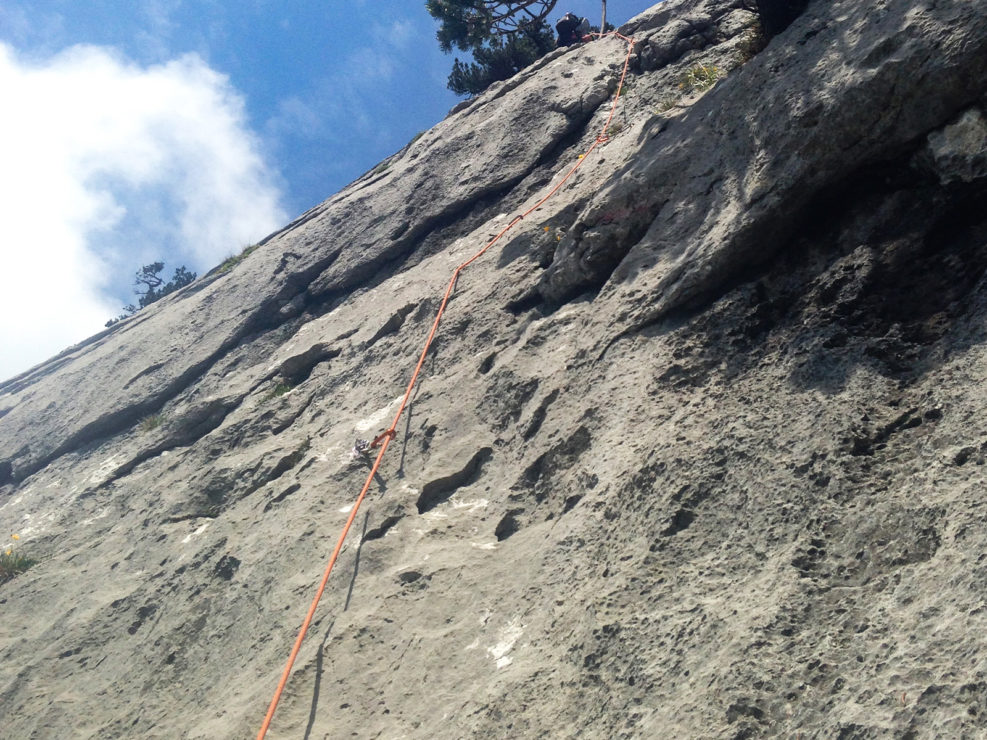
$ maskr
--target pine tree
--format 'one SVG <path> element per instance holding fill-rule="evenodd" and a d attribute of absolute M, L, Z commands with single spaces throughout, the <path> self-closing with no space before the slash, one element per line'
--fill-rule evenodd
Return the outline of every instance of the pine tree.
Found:
<path fill-rule="evenodd" d="M 441 49 L 448 53 L 455 48 L 472 52 L 473 62 L 467 64 L 456 57 L 448 83 L 449 89 L 460 95 L 476 95 L 494 82 L 507 79 L 555 47 L 554 36 L 546 20 L 558 0 L 522 0 L 515 2 L 496 2 L 492 0 L 427 0 L 426 7 L 429 13 L 441 22 L 437 37 Z"/>
<path fill-rule="evenodd" d="M 166 283 L 160 274 L 164 268 L 164 263 L 159 261 L 141 267 L 135 275 L 135 293 L 138 297 L 138 305 L 129 304 L 125 306 L 121 315 L 106 322 L 105 326 L 109 327 L 154 302 L 194 281 L 198 275 L 188 270 L 185 266 L 181 266 L 176 269 L 171 280 Z"/>
<path fill-rule="evenodd" d="M 544 27 L 529 35 L 511 37 L 504 41 L 495 38 L 485 46 L 476 49 L 473 54 L 474 62 L 467 64 L 456 58 L 448 82 L 448 88 L 457 94 L 475 96 L 497 81 L 508 79 L 555 47 L 554 35 L 544 23 Z"/>

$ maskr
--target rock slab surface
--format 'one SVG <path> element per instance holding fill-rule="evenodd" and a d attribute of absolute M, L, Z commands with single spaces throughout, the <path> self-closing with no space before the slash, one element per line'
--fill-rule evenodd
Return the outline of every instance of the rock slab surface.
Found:
<path fill-rule="evenodd" d="M 751 5 L 740 0 L 666 0 L 620 29 L 635 39 L 628 80 L 607 135 L 564 188 L 461 275 L 416 389 L 316 615 L 268 737 L 700 737 L 979 738 L 987 731 L 987 395 L 987 118 L 987 5 L 967 0 L 815 1 L 764 46 Z M 255 735 L 305 610 L 370 464 L 353 446 L 390 424 L 452 271 L 558 182 L 603 130 L 627 48 L 613 37 L 557 51 L 469 103 L 342 191 L 269 237 L 229 270 L 215 272 L 0 387 L 0 528 L 42 562 L 0 586 L 0 735 L 21 738 L 236 738 Z"/>

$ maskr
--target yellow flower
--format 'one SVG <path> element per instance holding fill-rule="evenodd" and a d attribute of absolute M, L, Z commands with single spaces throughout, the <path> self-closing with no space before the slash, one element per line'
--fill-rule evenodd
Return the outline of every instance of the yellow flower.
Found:
<path fill-rule="evenodd" d="M 12 533 L 11 538 L 15 540 L 19 540 L 20 538 L 18 534 L 13 534 Z"/>
<path fill-rule="evenodd" d="M 9 556 L 12 552 L 12 548 L 8 548 L 5 552 L 5 555 Z"/>

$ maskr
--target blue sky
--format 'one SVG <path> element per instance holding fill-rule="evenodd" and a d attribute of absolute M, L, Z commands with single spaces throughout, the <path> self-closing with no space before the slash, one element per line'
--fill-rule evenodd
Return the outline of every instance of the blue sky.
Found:
<path fill-rule="evenodd" d="M 201 273 L 328 197 L 442 118 L 459 99 L 444 88 L 454 55 L 441 54 L 435 39 L 436 22 L 426 13 L 423 0 L 19 0 L 0 3 L 0 86 L 7 102 L 0 123 L 0 157 L 5 170 L 0 187 L 0 218 L 8 237 L 0 251 L 0 381 L 100 330 L 133 297 L 132 275 L 141 265 L 161 259 L 172 269 L 182 264 Z M 653 4 L 653 0 L 608 0 L 608 20 L 620 24 Z M 555 6 L 552 23 L 567 10 L 599 22 L 599 0 L 576 0 Z"/>

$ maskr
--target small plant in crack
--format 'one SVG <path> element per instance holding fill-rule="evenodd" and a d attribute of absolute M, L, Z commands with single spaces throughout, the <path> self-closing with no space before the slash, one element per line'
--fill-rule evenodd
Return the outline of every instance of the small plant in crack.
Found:
<path fill-rule="evenodd" d="M 254 251 L 260 247 L 259 243 L 245 247 L 239 254 L 228 256 L 216 269 L 221 273 L 225 273 L 230 271 Z"/>
<path fill-rule="evenodd" d="M 716 65 L 707 65 L 699 64 L 689 69 L 682 75 L 678 84 L 678 89 L 685 93 L 688 93 L 696 91 L 703 92 L 712 88 L 722 76 L 722 72 Z"/>
<path fill-rule="evenodd" d="M 295 388 L 294 384 L 284 379 L 279 379 L 271 389 L 267 392 L 262 401 L 269 401 L 275 398 L 282 397 Z"/>
<path fill-rule="evenodd" d="M 165 415 L 158 413 L 144 417 L 138 425 L 139 432 L 144 433 L 150 432 L 162 426 L 165 420 Z"/>
<path fill-rule="evenodd" d="M 14 542 L 8 545 L 0 555 L 0 585 L 6 582 L 27 570 L 39 561 L 29 556 L 18 550 L 18 542 L 20 538 L 18 534 L 12 534 L 10 539 Z"/>
<path fill-rule="evenodd" d="M 680 98 L 679 96 L 670 96 L 666 95 L 661 98 L 655 110 L 655 115 L 662 115 L 673 109 L 679 104 Z"/>

